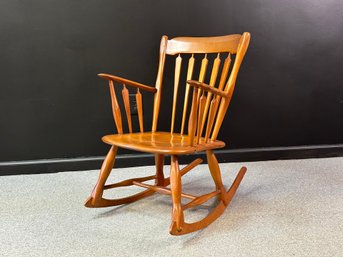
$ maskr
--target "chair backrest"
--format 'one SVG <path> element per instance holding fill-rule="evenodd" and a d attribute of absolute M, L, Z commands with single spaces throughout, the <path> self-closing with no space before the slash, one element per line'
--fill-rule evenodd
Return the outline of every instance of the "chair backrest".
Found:
<path fill-rule="evenodd" d="M 187 118 L 187 113 L 189 113 L 189 121 L 192 114 L 196 124 L 188 123 L 188 133 L 191 137 L 192 144 L 196 132 L 196 143 L 199 143 L 204 133 L 205 141 L 211 140 L 215 140 L 217 137 L 233 93 L 238 72 L 249 44 L 250 39 L 250 35 L 247 31 L 241 35 L 237 34 L 215 37 L 179 37 L 168 40 L 167 36 L 163 36 L 161 40 L 158 72 L 156 82 L 156 87 L 157 91 L 154 97 L 154 102 L 152 126 L 152 131 L 156 131 L 158 120 L 161 101 L 165 61 L 167 55 L 176 56 L 175 61 L 175 68 L 173 98 L 171 117 L 171 126 L 170 131 L 172 134 L 175 130 L 175 123 L 176 109 L 179 91 L 181 68 L 183 58 L 183 54 L 191 54 L 188 60 L 188 65 L 186 79 L 191 81 L 191 79 L 206 83 L 205 80 L 209 59 L 207 54 L 218 54 L 214 60 L 210 77 L 208 84 L 212 87 L 215 87 L 227 93 L 228 97 L 215 96 L 211 93 L 206 93 L 194 88 L 192 106 L 189 107 L 190 86 L 186 81 L 181 84 L 186 86 L 185 90 L 180 134 L 185 134 L 185 125 Z M 203 54 L 200 67 L 199 76 L 194 78 L 195 54 Z M 225 56 L 224 62 L 221 68 L 221 55 Z M 230 65 L 234 54 L 235 56 L 233 65 L 230 71 Z M 221 69 L 220 78 L 216 84 L 219 73 Z M 206 129 L 204 130 L 206 122 L 207 121 Z M 191 108 L 191 112 L 187 108 Z"/>

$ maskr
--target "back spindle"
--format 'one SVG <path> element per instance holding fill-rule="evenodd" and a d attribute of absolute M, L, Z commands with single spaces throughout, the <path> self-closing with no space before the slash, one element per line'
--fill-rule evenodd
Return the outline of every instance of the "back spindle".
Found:
<path fill-rule="evenodd" d="M 111 97 L 112 109 L 114 119 L 118 133 L 119 134 L 123 134 L 122 121 L 121 113 L 114 88 L 114 84 L 112 80 L 108 80 L 110 92 Z"/>
<path fill-rule="evenodd" d="M 206 114 L 204 113 L 206 101 L 207 97 L 205 96 L 205 92 L 203 91 L 199 101 L 199 111 L 197 125 L 197 138 L 196 143 L 199 144 L 201 136 L 201 129 L 200 131 L 201 121 L 202 121 L 204 116 L 206 116 Z"/>
<path fill-rule="evenodd" d="M 189 118 L 188 129 L 189 143 L 192 147 L 194 144 L 194 140 L 196 129 L 197 114 L 198 102 L 198 95 L 200 92 L 200 90 L 199 89 L 194 87 L 193 90 L 192 102 L 190 116 Z"/>
<path fill-rule="evenodd" d="M 211 132 L 213 127 L 216 114 L 216 110 L 217 110 L 219 104 L 219 100 L 217 98 L 213 98 L 213 99 L 210 106 L 208 118 L 206 129 L 205 138 L 205 142 L 207 143 L 209 139 L 209 136 Z"/>
<path fill-rule="evenodd" d="M 129 97 L 129 93 L 128 89 L 127 89 L 125 84 L 123 84 L 122 95 L 125 109 L 128 125 L 130 134 L 131 132 L 132 134 L 132 124 L 131 113 Z"/>
<path fill-rule="evenodd" d="M 218 53 L 217 56 L 214 61 L 210 79 L 210 84 L 208 84 L 212 87 L 214 87 L 216 82 L 217 77 L 221 61 L 220 57 L 220 53 Z M 212 93 L 208 91 L 206 103 L 204 107 L 204 114 L 200 122 L 201 122 L 199 127 L 198 125 L 198 129 L 200 132 L 200 136 L 202 135 L 202 131 L 203 131 L 206 120 L 209 107 L 211 99 L 212 99 Z"/>
<path fill-rule="evenodd" d="M 225 83 L 227 79 L 227 77 L 231 62 L 231 55 L 229 52 L 228 55 L 224 62 L 224 63 L 221 76 L 218 88 L 219 90 L 223 90 Z M 218 95 L 217 98 L 219 97 Z"/>
<path fill-rule="evenodd" d="M 179 84 L 181 67 L 182 59 L 180 55 L 181 54 L 179 54 L 175 61 L 175 66 L 174 85 L 174 92 L 173 97 L 172 116 L 170 133 L 173 133 L 174 129 L 175 116 L 176 110 L 177 99 L 178 93 Z"/>
<path fill-rule="evenodd" d="M 226 59 L 225 59 L 223 68 L 219 84 L 218 88 L 219 90 L 223 90 L 225 84 L 227 80 L 228 73 L 230 68 L 231 60 L 231 54 L 229 53 Z M 218 94 L 216 97 L 217 103 L 214 108 L 213 112 L 216 114 L 219 106 L 219 102 L 221 97 Z M 225 90 L 224 90 L 224 91 L 228 92 Z"/>
<path fill-rule="evenodd" d="M 199 76 L 199 82 L 204 82 L 204 81 L 206 74 L 208 63 L 207 55 L 206 53 L 203 59 L 202 59 L 200 71 Z M 199 89 L 200 93 L 198 95 L 198 102 L 199 100 L 201 91 L 203 90 Z"/>
<path fill-rule="evenodd" d="M 143 115 L 142 98 L 142 94 L 140 92 L 139 88 L 137 88 L 136 99 L 137 109 L 139 122 L 140 132 L 143 133 L 144 131 L 143 119 Z"/>
<path fill-rule="evenodd" d="M 183 135 L 184 131 L 186 117 L 188 104 L 189 94 L 190 86 L 187 82 L 186 85 L 184 101 L 183 112 L 181 130 L 181 135 Z M 189 60 L 188 65 L 187 76 L 187 80 L 185 81 L 191 80 L 192 78 L 194 66 L 195 60 L 194 55 L 193 53 Z"/>

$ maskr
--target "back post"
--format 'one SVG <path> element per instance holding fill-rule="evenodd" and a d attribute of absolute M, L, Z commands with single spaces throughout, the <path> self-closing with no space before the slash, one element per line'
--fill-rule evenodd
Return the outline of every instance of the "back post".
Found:
<path fill-rule="evenodd" d="M 228 98 L 222 98 L 220 104 L 218 113 L 214 127 L 211 137 L 211 140 L 216 140 L 223 121 L 227 110 L 231 100 L 232 95 L 234 90 L 237 77 L 241 64 L 244 58 L 246 52 L 249 45 L 250 39 L 250 33 L 246 32 L 244 32 L 240 40 L 239 44 L 237 48 L 237 52 L 234 64 L 228 81 L 225 87 L 224 91 L 228 94 Z"/>
<path fill-rule="evenodd" d="M 168 37 L 164 35 L 161 40 L 160 46 L 159 61 L 158 71 L 155 86 L 157 90 L 157 91 L 154 96 L 153 116 L 152 125 L 152 132 L 156 132 L 159 115 L 160 105 L 162 93 L 163 82 L 163 78 L 165 62 L 167 46 L 168 41 Z"/>

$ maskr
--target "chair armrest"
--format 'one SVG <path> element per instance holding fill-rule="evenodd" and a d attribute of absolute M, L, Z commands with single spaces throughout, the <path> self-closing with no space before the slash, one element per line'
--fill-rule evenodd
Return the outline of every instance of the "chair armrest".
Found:
<path fill-rule="evenodd" d="M 218 95 L 222 97 L 227 98 L 229 97 L 228 93 L 225 92 L 216 88 L 210 86 L 204 83 L 198 81 L 192 80 L 188 80 L 187 83 L 188 83 L 192 86 L 196 88 L 199 88 L 208 92 L 210 92 L 216 95 Z"/>
<path fill-rule="evenodd" d="M 110 80 L 121 83 L 127 85 L 133 86 L 134 87 L 139 88 L 146 91 L 154 93 L 157 92 L 157 89 L 154 87 L 149 86 L 133 81 L 127 79 L 112 75 L 103 73 L 99 73 L 98 76 L 104 79 Z"/>

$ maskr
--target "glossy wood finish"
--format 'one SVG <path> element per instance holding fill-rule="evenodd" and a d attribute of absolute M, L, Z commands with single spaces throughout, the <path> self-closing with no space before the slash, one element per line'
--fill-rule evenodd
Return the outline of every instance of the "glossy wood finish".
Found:
<path fill-rule="evenodd" d="M 202 135 L 203 129 L 204 128 L 207 117 L 209 106 L 212 99 L 212 92 L 208 92 L 207 94 L 207 98 L 203 111 L 201 111 L 205 114 L 200 118 L 199 116 L 199 119 L 201 120 L 201 124 L 202 125 L 198 126 L 199 130 L 199 134 Z M 214 87 L 216 82 L 217 76 L 218 74 L 221 61 L 220 59 L 220 55 L 219 52 L 214 62 L 211 75 L 209 87 Z"/>
<path fill-rule="evenodd" d="M 250 33 L 245 32 L 240 39 L 240 42 L 237 48 L 237 53 L 233 67 L 228 81 L 225 87 L 224 91 L 228 94 L 228 98 L 222 98 L 222 100 L 219 107 L 218 113 L 212 134 L 211 139 L 214 140 L 217 138 L 220 129 L 226 113 L 228 107 L 230 103 L 231 96 L 232 96 L 236 81 L 238 73 L 240 67 L 246 52 L 247 51 L 250 40 Z"/>
<path fill-rule="evenodd" d="M 114 119 L 118 133 L 121 134 L 123 133 L 122 122 L 121 113 L 116 95 L 114 88 L 114 85 L 112 80 L 109 80 L 108 83 L 109 83 L 111 98 L 112 106 L 112 110 Z"/>
<path fill-rule="evenodd" d="M 165 154 L 189 154 L 210 149 L 214 149 L 221 148 L 225 146 L 224 142 L 218 140 L 213 142 L 207 143 L 205 142 L 205 138 L 200 138 L 199 144 L 193 145 L 190 144 L 189 136 L 187 135 L 175 134 L 177 133 L 171 134 L 168 132 L 146 132 L 142 133 L 120 134 L 107 135 L 102 138 L 103 142 L 112 145 L 116 145 L 122 148 L 138 151 L 150 153 Z"/>
<path fill-rule="evenodd" d="M 176 58 L 175 66 L 175 70 L 174 85 L 173 103 L 172 110 L 172 116 L 170 133 L 173 133 L 174 131 L 174 126 L 176 110 L 176 105 L 177 101 L 179 84 L 181 68 L 182 59 L 180 55 Z"/>
<path fill-rule="evenodd" d="M 199 76 L 199 77 L 198 81 L 202 83 L 204 81 L 206 74 L 208 65 L 207 52 L 202 60 Z M 202 91 L 200 88 L 198 95 L 198 98 L 197 99 L 199 103 L 199 99 Z"/>
<path fill-rule="evenodd" d="M 227 76 L 230 68 L 231 60 L 231 55 L 230 52 L 225 60 L 221 76 L 218 88 L 219 91 L 222 91 L 225 85 L 226 79 L 227 81 Z M 216 100 L 213 105 L 212 110 L 210 110 L 210 113 L 215 116 L 217 113 L 221 96 L 217 94 L 215 97 Z M 210 129 L 211 132 L 214 124 L 208 124 L 208 129 Z M 209 138 L 207 137 L 205 136 L 205 138 Z M 208 136 L 210 135 L 209 133 Z"/>
<path fill-rule="evenodd" d="M 151 175 L 153 176 L 149 176 L 137 178 L 128 179 L 117 183 L 106 185 L 104 186 L 104 190 L 110 189 L 113 188 L 129 186 L 133 185 L 133 182 L 142 182 L 154 179 L 158 178 L 157 177 L 156 175 Z"/>
<path fill-rule="evenodd" d="M 213 197 L 219 194 L 221 192 L 218 190 L 195 198 L 191 201 L 182 207 L 183 210 L 185 210 L 189 208 L 196 207 L 194 206 L 200 205 L 206 202 Z"/>
<path fill-rule="evenodd" d="M 165 187 L 159 186 L 155 186 L 143 183 L 136 181 L 134 181 L 133 184 L 144 188 L 149 188 L 156 192 L 167 195 L 171 195 L 172 194 L 172 190 Z M 182 197 L 194 200 L 194 199 L 198 197 L 196 197 L 192 195 L 184 193 L 181 193 L 181 197 Z"/>
<path fill-rule="evenodd" d="M 224 211 L 231 201 L 246 172 L 246 167 L 242 167 L 238 173 L 233 183 L 230 188 L 224 195 L 225 203 L 222 199 L 219 202 L 210 213 L 210 214 L 201 220 L 193 223 L 182 222 L 178 226 L 174 220 L 172 223 L 170 229 L 170 233 L 173 235 L 182 235 L 190 233 L 204 228 L 209 225 L 222 215 Z"/>
<path fill-rule="evenodd" d="M 237 53 L 237 48 L 240 41 L 241 35 L 237 34 L 233 34 L 233 35 L 213 37 L 177 37 L 172 39 L 168 41 L 168 47 L 166 53 L 172 55 L 182 53 L 208 53 L 229 52 L 233 54 Z"/>
<path fill-rule="evenodd" d="M 160 43 L 160 48 L 159 61 L 157 77 L 155 86 L 157 91 L 154 96 L 153 115 L 152 128 L 152 132 L 154 132 L 157 130 L 157 126 L 159 114 L 160 105 L 161 101 L 163 84 L 163 78 L 164 68 L 166 56 L 166 52 L 168 40 L 168 36 L 163 36 Z"/>
<path fill-rule="evenodd" d="M 230 52 L 227 56 L 227 57 L 224 62 L 223 68 L 220 80 L 218 88 L 218 90 L 223 90 L 225 83 L 227 79 L 227 77 L 229 70 L 231 62 L 231 55 Z"/>
<path fill-rule="evenodd" d="M 200 92 L 199 92 L 198 88 L 194 88 L 193 90 L 193 94 L 192 101 L 191 110 L 188 125 L 188 129 L 189 143 L 192 147 L 194 144 L 194 138 L 196 130 L 197 113 L 198 103 L 198 96 Z"/>
<path fill-rule="evenodd" d="M 112 146 L 101 168 L 98 181 L 91 195 L 84 204 L 88 207 L 102 207 L 119 205 L 133 202 L 151 195 L 156 192 L 172 196 L 172 212 L 170 233 L 174 235 L 183 235 L 204 228 L 218 218 L 224 211 L 233 197 L 246 171 L 246 167 L 242 167 L 228 192 L 224 187 L 218 162 L 213 151 L 215 149 L 224 147 L 225 143 L 216 139 L 234 90 L 238 72 L 249 43 L 250 37 L 249 32 L 242 35 L 231 35 L 219 37 L 196 38 L 190 37 L 175 38 L 170 40 L 164 35 L 161 40 L 159 62 L 155 88 L 129 80 L 108 74 L 99 74 L 101 78 L 108 79 L 110 90 L 113 114 L 118 133 L 104 136 L 101 140 Z M 114 184 L 104 185 L 112 169 L 118 147 L 155 154 L 156 175 L 128 179 Z M 203 161 L 199 157 L 180 170 L 178 159 L 179 155 L 196 153 L 206 150 L 207 163 L 215 186 L 214 191 L 198 196 L 182 192 L 181 178 Z M 175 62 L 173 100 L 172 102 L 170 132 L 159 132 L 157 126 L 162 93 L 164 67 L 166 55 L 177 55 Z M 184 211 L 207 202 L 213 197 L 217 198 L 217 202 L 210 214 L 201 220 L 193 223 L 187 223 L 185 218 Z M 143 107 L 143 97 L 140 90 L 154 93 L 153 119 L 151 131 L 144 132 Z M 103 190 L 126 186 L 139 186 L 147 190 L 128 197 L 117 199 L 103 199 Z M 131 86 L 137 88 L 136 96 L 139 128 L 139 132 L 134 132 L 129 97 L 129 89 L 125 86 Z M 114 88 L 114 82 L 123 84 L 122 95 L 123 104 L 128 123 L 129 132 L 124 134 L 120 106 Z M 176 118 L 178 114 L 176 109 L 180 86 L 186 86 L 185 91 L 182 116 L 181 133 L 177 133 Z M 192 53 L 188 60 L 187 81 L 180 83 L 183 53 Z M 213 63 L 209 84 L 205 80 L 209 61 L 207 54 L 218 53 Z M 196 58 L 193 54 L 203 54 L 200 67 L 198 81 L 194 80 L 193 76 Z M 165 178 L 163 169 L 165 155 L 171 155 L 170 177 Z M 221 61 L 220 56 L 223 51 L 227 53 L 222 69 L 220 69 Z M 237 54 L 230 75 L 231 54 Z M 189 202 L 183 205 L 180 198 L 186 198 Z M 143 183 L 150 180 L 154 180 L 154 185 Z M 192 91 L 192 98 L 190 108 L 188 102 Z M 187 134 L 186 132 L 187 114 L 189 110 Z M 220 74 L 220 78 L 217 86 L 217 79 Z"/>
<path fill-rule="evenodd" d="M 196 143 L 199 144 L 202 132 L 202 130 L 201 125 L 204 118 L 206 118 L 205 111 L 205 107 L 207 100 L 207 98 L 203 93 L 199 100 L 199 106 L 197 122 L 197 138 Z"/>
<path fill-rule="evenodd" d="M 129 132 L 131 133 L 133 132 L 132 125 L 131 112 L 129 96 L 129 92 L 125 85 L 124 85 L 122 90 L 122 94 L 124 105 L 125 110 L 128 124 Z"/>
<path fill-rule="evenodd" d="M 106 181 L 113 167 L 115 160 L 115 158 L 118 148 L 117 146 L 112 146 L 105 159 L 103 163 L 101 168 L 99 177 L 95 187 L 89 200 L 91 200 L 93 206 L 94 205 L 98 205 L 99 201 L 102 197 L 103 191 L 105 184 Z"/>
<path fill-rule="evenodd" d="M 214 98 L 211 102 L 208 118 L 208 119 L 205 136 L 205 142 L 208 142 L 209 137 L 213 127 L 216 113 L 219 103 L 218 99 L 216 98 Z"/>
<path fill-rule="evenodd" d="M 203 162 L 203 160 L 199 158 L 197 158 L 185 167 L 180 170 L 180 173 L 181 177 L 188 173 L 191 170 L 201 163 Z M 170 184 L 170 178 L 166 178 L 164 182 L 165 187 L 166 186 Z"/>
<path fill-rule="evenodd" d="M 172 224 L 175 223 L 176 228 L 175 228 L 178 232 L 182 230 L 182 225 L 184 222 L 183 209 L 182 211 L 181 198 L 182 193 L 181 190 L 182 185 L 181 180 L 181 176 L 179 171 L 178 156 L 176 155 L 172 155 L 171 158 L 171 166 L 170 177 L 170 181 L 172 196 L 173 205 L 172 210 Z"/>
<path fill-rule="evenodd" d="M 199 82 L 203 82 L 205 78 L 207 70 L 208 64 L 208 60 L 207 55 L 206 53 L 203 59 L 202 59 L 200 71 L 199 76 Z"/>
<path fill-rule="evenodd" d="M 141 94 L 139 89 L 137 89 L 136 98 L 137 109 L 139 122 L 140 132 L 144 132 L 144 128 L 143 115 L 143 107 L 142 98 L 142 94 Z"/>
<path fill-rule="evenodd" d="M 191 80 L 186 81 L 193 87 L 198 88 L 205 91 L 209 92 L 213 94 L 215 94 L 221 97 L 226 98 L 228 97 L 228 93 L 226 93 L 226 92 L 210 86 L 208 84 L 197 81 Z"/>
<path fill-rule="evenodd" d="M 181 129 L 181 134 L 185 133 L 184 132 L 185 123 L 186 119 L 189 96 L 189 93 L 190 87 L 189 83 L 186 83 L 186 87 L 185 91 L 184 102 L 183 111 Z M 194 55 L 193 53 L 189 60 L 188 64 L 187 77 L 187 81 L 192 79 L 194 67 L 195 60 Z"/>
<path fill-rule="evenodd" d="M 118 83 L 132 86 L 152 93 L 156 93 L 157 91 L 157 89 L 153 87 L 149 86 L 123 78 L 116 76 L 108 74 L 101 73 L 97 75 L 100 77 L 106 79 L 110 81 L 118 82 Z"/>
<path fill-rule="evenodd" d="M 207 150 L 206 152 L 207 160 L 211 175 L 213 179 L 216 186 L 216 189 L 221 191 L 221 195 L 220 195 L 223 201 L 224 199 L 225 191 L 221 176 L 220 170 L 217 159 L 216 158 L 212 150 Z"/>
<path fill-rule="evenodd" d="M 161 186 L 165 186 L 166 185 L 165 183 L 166 179 L 165 179 L 163 170 L 164 164 L 164 155 L 160 154 L 155 154 L 155 160 L 156 172 L 156 176 L 155 185 Z M 168 182 L 167 184 L 169 184 Z"/>

